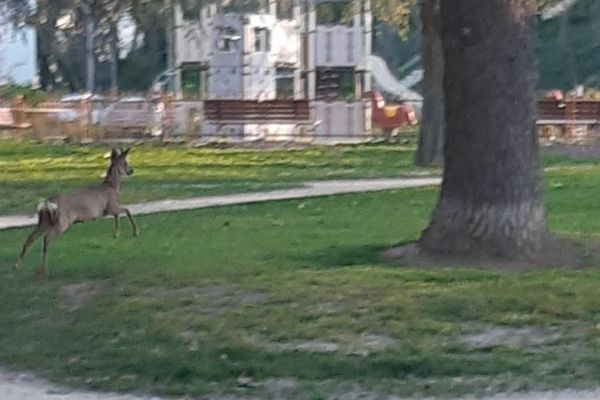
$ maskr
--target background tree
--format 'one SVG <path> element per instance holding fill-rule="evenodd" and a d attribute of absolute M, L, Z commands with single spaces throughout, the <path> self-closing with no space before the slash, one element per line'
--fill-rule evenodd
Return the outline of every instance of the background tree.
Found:
<path fill-rule="evenodd" d="M 441 0 L 442 39 L 445 63 L 444 86 L 446 125 L 445 166 L 441 193 L 429 226 L 422 235 L 418 244 L 423 251 L 437 254 L 517 260 L 536 257 L 547 243 L 549 237 L 545 224 L 538 144 L 535 130 L 536 108 L 536 24 L 535 17 L 536 5 L 533 0 L 463 0 L 459 1 Z"/>
<path fill-rule="evenodd" d="M 168 16 L 172 11 L 168 7 L 180 3 L 189 15 L 198 15 L 200 8 L 206 4 L 207 0 L 175 0 L 171 2 L 147 0 L 38 0 L 35 12 L 30 6 L 29 0 L 0 0 L 0 5 L 11 11 L 4 17 L 16 25 L 24 23 L 34 27 L 38 32 L 38 62 L 42 87 L 47 90 L 59 86 L 66 86 L 72 91 L 79 91 L 96 85 L 99 90 L 114 89 L 116 85 L 125 90 L 146 90 L 156 75 L 167 68 L 167 26 Z M 376 23 L 387 24 L 400 33 L 407 33 L 409 10 L 416 0 L 373 0 L 373 7 Z M 117 24 L 124 15 L 130 16 L 136 29 L 134 40 L 125 58 L 119 54 Z M 230 0 L 222 2 L 223 8 L 230 11 L 250 11 L 259 8 L 260 0 Z M 293 0 L 279 0 L 280 9 L 290 8 Z M 354 1 L 348 1 L 345 6 L 352 7 Z M 346 10 L 344 15 L 352 15 Z"/>
<path fill-rule="evenodd" d="M 423 108 L 419 136 L 419 141 L 415 159 L 416 165 L 423 166 L 435 165 L 440 167 L 443 163 L 443 148 L 445 124 L 444 115 L 443 77 L 444 61 L 441 40 L 440 0 L 420 0 L 420 16 L 422 23 L 421 57 L 424 74 L 422 86 L 423 101 Z M 559 49 L 565 54 L 564 58 L 570 67 L 569 71 L 571 76 L 574 74 L 573 58 L 571 48 L 567 43 L 566 37 L 568 28 L 567 23 L 568 14 L 564 13 L 559 16 L 561 23 L 561 35 L 559 35 Z M 540 13 L 560 2 L 560 0 L 537 0 L 537 12 Z"/>
<path fill-rule="evenodd" d="M 372 9 L 374 17 L 378 22 L 393 28 L 401 37 L 405 37 L 408 32 L 411 11 L 416 3 L 416 0 L 372 0 Z"/>
<path fill-rule="evenodd" d="M 444 101 L 443 84 L 444 64 L 441 37 L 440 0 L 421 0 L 420 5 L 421 31 L 421 58 L 424 71 L 422 86 L 423 104 L 418 146 L 415 159 L 416 165 L 423 166 L 436 165 L 441 166 L 443 162 L 444 122 Z"/>
<path fill-rule="evenodd" d="M 129 54 L 131 58 L 129 65 L 134 65 L 135 73 L 128 72 L 130 76 L 142 76 L 142 85 L 148 85 L 154 77 L 153 72 L 158 73 L 164 66 L 165 51 L 164 40 L 164 7 L 161 2 L 145 0 L 38 0 L 35 10 L 28 6 L 28 0 L 0 0 L 0 6 L 4 6 L 9 12 L 5 17 L 16 25 L 24 23 L 34 27 L 38 32 L 38 62 L 42 87 L 48 89 L 64 84 L 74 91 L 79 91 L 93 83 L 99 83 L 102 90 L 117 86 L 120 64 L 127 64 L 119 56 L 120 51 L 117 25 L 120 19 L 126 15 L 130 16 L 137 29 Z M 94 80 L 85 84 L 88 75 Z"/>

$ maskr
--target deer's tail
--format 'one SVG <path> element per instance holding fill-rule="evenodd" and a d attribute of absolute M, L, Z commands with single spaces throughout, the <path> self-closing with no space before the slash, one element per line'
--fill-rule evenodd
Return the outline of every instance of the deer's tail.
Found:
<path fill-rule="evenodd" d="M 37 209 L 39 219 L 37 224 L 41 224 L 44 216 L 46 216 L 49 218 L 49 222 L 53 225 L 58 221 L 58 204 L 55 203 L 49 200 L 44 200 L 38 204 Z"/>

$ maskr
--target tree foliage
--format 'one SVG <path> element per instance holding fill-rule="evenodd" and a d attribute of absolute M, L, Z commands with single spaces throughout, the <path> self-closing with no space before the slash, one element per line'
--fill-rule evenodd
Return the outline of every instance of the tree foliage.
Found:
<path fill-rule="evenodd" d="M 564 0 L 537 0 L 537 8 L 538 12 L 541 12 L 548 8 L 553 6 L 562 1 Z"/>
<path fill-rule="evenodd" d="M 382 23 L 383 23 L 392 27 L 403 37 L 405 36 L 409 28 L 409 20 L 411 11 L 416 3 L 416 0 L 372 0 L 372 10 L 375 18 Z"/>
<path fill-rule="evenodd" d="M 27 24 L 34 27 L 38 32 L 39 59 L 40 73 L 43 86 L 48 88 L 65 85 L 74 90 L 83 90 L 85 79 L 85 17 L 90 14 L 94 22 L 94 52 L 98 65 L 97 78 L 100 88 L 105 88 L 108 77 L 107 62 L 116 37 L 115 25 L 125 13 L 134 21 L 136 31 L 134 43 L 130 46 L 128 54 L 119 61 L 121 86 L 127 89 L 146 88 L 156 74 L 166 67 L 166 17 L 170 11 L 168 7 L 179 3 L 188 15 L 198 15 L 200 8 L 207 4 L 208 0 L 173 0 L 169 2 L 162 0 L 37 0 L 37 7 L 33 8 L 31 0 L 0 0 L 1 22 L 17 25 Z M 390 27 L 401 36 L 405 36 L 409 28 L 410 15 L 416 8 L 417 0 L 371 0 L 375 25 L 383 24 Z M 323 20 L 350 20 L 352 13 L 353 1 L 349 0 L 340 7 L 340 3 L 327 3 L 319 8 L 319 18 Z M 220 3 L 225 11 L 249 11 L 258 8 L 259 0 L 225 0 Z M 556 4 L 559 0 L 537 0 L 540 9 Z M 290 8 L 294 0 L 278 0 L 280 9 Z"/>

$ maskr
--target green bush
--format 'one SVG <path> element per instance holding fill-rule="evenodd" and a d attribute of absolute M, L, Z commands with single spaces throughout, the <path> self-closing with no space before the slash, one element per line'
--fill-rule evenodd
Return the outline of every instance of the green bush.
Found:
<path fill-rule="evenodd" d="M 11 101 L 17 96 L 22 96 L 26 104 L 35 105 L 45 101 L 47 97 L 47 93 L 39 89 L 34 89 L 30 86 L 10 85 L 5 86 L 0 86 L 0 99 L 7 101 Z"/>

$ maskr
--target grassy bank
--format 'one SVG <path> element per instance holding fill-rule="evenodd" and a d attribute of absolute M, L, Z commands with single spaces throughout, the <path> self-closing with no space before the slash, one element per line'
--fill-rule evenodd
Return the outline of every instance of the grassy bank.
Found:
<path fill-rule="evenodd" d="M 27 230 L 3 231 L 0 255 L 0 363 L 19 369 L 26 369 L 70 385 L 106 390 L 145 391 L 168 395 L 232 392 L 242 396 L 273 396 L 283 389 L 286 398 L 324 398 L 327 394 L 353 392 L 358 387 L 380 393 L 437 394 L 594 385 L 600 377 L 599 299 L 600 272 L 594 264 L 582 271 L 551 270 L 518 272 L 487 271 L 467 268 L 431 270 L 391 267 L 378 263 L 377 254 L 391 245 L 416 239 L 427 222 L 437 191 L 432 188 L 287 201 L 139 217 L 142 235 L 137 240 L 125 234 L 118 240 L 112 239 L 110 220 L 76 226 L 54 244 L 51 253 L 51 279 L 40 283 L 33 278 L 33 268 L 40 261 L 36 247 L 27 259 L 24 271 L 14 272 L 9 267 Z M 597 198 L 600 181 L 597 164 L 553 157 L 546 160 L 546 202 L 551 230 L 584 241 L 600 233 Z M 238 389 L 238 377 L 250 377 L 256 388 Z M 373 171 L 378 168 L 356 161 L 356 170 Z M 340 171 L 346 167 L 333 162 L 322 170 Z M 308 177 L 299 166 L 294 176 Z M 384 162 L 379 169 L 392 173 Z M 367 148 L 353 151 L 381 151 Z"/>
<path fill-rule="evenodd" d="M 413 146 L 393 145 L 373 145 L 326 147 L 313 147 L 295 150 L 218 149 L 212 148 L 189 149 L 179 145 L 165 146 L 140 145 L 133 149 L 130 162 L 135 169 L 135 175 L 124 183 L 122 191 L 122 202 L 130 203 L 169 198 L 178 198 L 292 187 L 309 180 L 388 177 L 402 176 L 413 173 L 428 173 L 428 170 L 418 170 L 413 167 Z M 99 181 L 107 166 L 107 161 L 102 157 L 106 153 L 107 147 L 73 146 L 55 146 L 30 142 L 21 142 L 2 140 L 0 146 L 0 215 L 10 213 L 31 212 L 39 200 L 59 192 L 83 185 L 93 184 Z"/>

